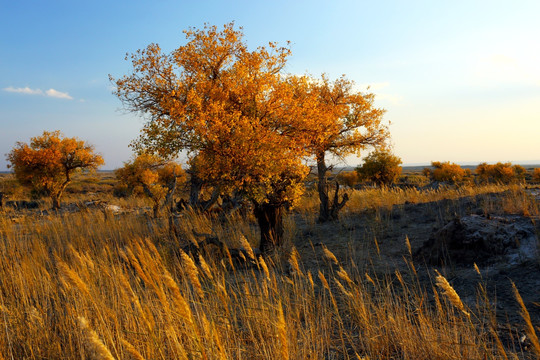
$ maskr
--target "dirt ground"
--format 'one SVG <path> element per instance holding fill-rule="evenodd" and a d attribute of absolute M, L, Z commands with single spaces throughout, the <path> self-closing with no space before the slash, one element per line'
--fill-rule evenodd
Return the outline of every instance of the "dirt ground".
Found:
<path fill-rule="evenodd" d="M 380 278 L 394 276 L 396 269 L 400 271 L 405 279 L 411 273 L 406 262 L 412 259 L 405 240 L 408 236 L 413 254 L 427 241 L 432 233 L 457 217 L 473 214 L 501 214 L 503 194 L 488 194 L 454 200 L 446 200 L 429 203 L 398 205 L 389 210 L 372 210 L 357 214 L 345 213 L 339 223 L 319 224 L 299 216 L 295 218 L 297 234 L 295 244 L 306 267 L 315 271 L 329 264 L 323 260 L 323 246 L 328 247 L 345 266 L 354 265 L 358 270 L 358 274 L 371 273 Z M 502 258 L 495 258 L 490 265 L 479 266 L 480 276 L 472 265 L 451 264 L 436 267 L 427 265 L 416 258 L 413 262 L 421 284 L 430 293 L 437 270 L 445 276 L 467 306 L 473 310 L 477 308 L 479 284 L 483 284 L 487 289 L 492 309 L 496 311 L 497 319 L 500 327 L 510 329 L 517 336 L 513 339 L 522 337 L 524 325 L 519 306 L 513 291 L 512 282 L 516 285 L 531 316 L 533 325 L 540 326 L 540 260 L 529 261 L 519 265 L 512 265 Z M 536 233 L 540 235 L 540 219 L 532 218 L 536 228 Z"/>

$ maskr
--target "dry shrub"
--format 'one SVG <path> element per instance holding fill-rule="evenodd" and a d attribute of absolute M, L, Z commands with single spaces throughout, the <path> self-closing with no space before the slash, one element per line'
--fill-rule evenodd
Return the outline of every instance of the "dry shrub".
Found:
<path fill-rule="evenodd" d="M 424 168 L 424 174 L 430 177 L 432 181 L 446 182 L 451 183 L 458 183 L 463 181 L 466 177 L 470 175 L 470 170 L 463 169 L 458 164 L 447 162 L 437 162 L 435 161 L 431 164 L 434 169 Z"/>
<path fill-rule="evenodd" d="M 479 177 L 483 182 L 490 182 L 508 184 L 513 182 L 522 181 L 525 179 L 526 169 L 519 165 L 513 165 L 510 163 L 503 163 L 499 162 L 495 164 L 482 163 L 478 165 L 475 171 Z"/>
<path fill-rule="evenodd" d="M 540 183 L 540 168 L 535 168 L 533 171 L 532 177 L 534 182 Z"/>

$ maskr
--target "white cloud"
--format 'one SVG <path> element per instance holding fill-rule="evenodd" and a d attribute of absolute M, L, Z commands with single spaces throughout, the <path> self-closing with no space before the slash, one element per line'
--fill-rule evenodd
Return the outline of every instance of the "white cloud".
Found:
<path fill-rule="evenodd" d="M 72 100 L 73 99 L 68 93 L 62 92 L 56 90 L 51 88 L 44 93 L 48 96 L 51 97 L 66 99 Z"/>
<path fill-rule="evenodd" d="M 31 95 L 43 95 L 43 94 L 42 90 L 38 89 L 32 89 L 28 87 L 22 88 L 7 87 L 7 88 L 2 89 L 5 91 L 15 93 L 19 93 Z"/>
<path fill-rule="evenodd" d="M 66 92 L 61 92 L 56 90 L 52 88 L 44 92 L 40 89 L 32 89 L 28 87 L 20 88 L 15 88 L 11 86 L 3 89 L 3 90 L 7 92 L 17 93 L 29 95 L 38 95 L 57 98 L 72 100 L 73 98 Z"/>

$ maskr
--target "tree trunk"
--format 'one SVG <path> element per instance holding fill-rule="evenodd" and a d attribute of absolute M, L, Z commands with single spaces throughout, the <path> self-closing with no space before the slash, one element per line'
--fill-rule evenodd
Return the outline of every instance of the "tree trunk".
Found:
<path fill-rule="evenodd" d="M 254 213 L 259 225 L 261 235 L 259 248 L 262 253 L 267 253 L 274 249 L 283 245 L 283 239 L 284 231 L 283 222 L 284 208 L 282 205 L 278 205 L 267 203 L 262 204 L 255 204 Z"/>
<path fill-rule="evenodd" d="M 60 199 L 66 187 L 67 187 L 71 180 L 70 181 L 70 176 L 68 171 L 66 171 L 66 179 L 57 192 L 52 191 L 50 195 L 52 202 L 52 210 L 56 210 L 60 209 Z"/>
<path fill-rule="evenodd" d="M 159 201 L 155 202 L 154 201 L 153 210 L 153 217 L 156 219 L 158 219 L 160 215 L 160 206 Z"/>
<path fill-rule="evenodd" d="M 52 205 L 52 209 L 55 210 L 59 210 L 60 208 L 60 204 L 59 195 L 58 195 L 54 194 L 56 195 L 51 195 Z"/>
<path fill-rule="evenodd" d="M 202 190 L 204 186 L 204 181 L 198 177 L 193 169 L 189 171 L 190 177 L 190 189 L 189 204 L 192 208 L 197 209 L 203 212 L 207 210 L 218 201 L 220 194 L 220 190 L 217 186 L 213 190 L 213 192 L 209 200 L 202 200 L 201 195 Z"/>
<path fill-rule="evenodd" d="M 167 192 L 163 206 L 164 207 L 168 206 L 171 207 L 172 205 L 173 199 L 177 184 L 177 177 L 175 172 L 173 178 L 167 185 Z"/>
<path fill-rule="evenodd" d="M 190 205 L 195 208 L 199 206 L 200 198 L 200 194 L 202 190 L 203 185 L 203 181 L 198 177 L 195 170 L 191 169 L 189 172 L 190 176 L 190 188 L 189 205 Z"/>
<path fill-rule="evenodd" d="M 325 156 L 324 152 L 317 154 L 317 164 L 318 186 L 318 190 L 320 202 L 319 222 L 325 222 L 330 220 L 329 200 L 326 173 L 329 170 L 325 163 Z"/>
<path fill-rule="evenodd" d="M 2 209 L 4 205 L 4 193 L 2 192 L 0 192 L 0 209 Z"/>
<path fill-rule="evenodd" d="M 336 184 L 334 196 L 332 203 L 330 203 L 327 178 L 326 175 L 328 168 L 325 163 L 325 155 L 323 151 L 317 155 L 318 188 L 320 203 L 320 210 L 318 222 L 322 223 L 329 221 L 333 221 L 338 219 L 340 210 L 344 207 L 349 198 L 347 194 L 343 195 L 341 201 L 339 198 L 339 184 L 336 180 Z"/>

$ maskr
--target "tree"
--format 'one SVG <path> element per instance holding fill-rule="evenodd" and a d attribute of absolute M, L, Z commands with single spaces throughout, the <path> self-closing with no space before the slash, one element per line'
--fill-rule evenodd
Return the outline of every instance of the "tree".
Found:
<path fill-rule="evenodd" d="M 336 188 L 332 203 L 330 202 L 329 187 L 326 174 L 330 168 L 327 164 L 327 156 L 333 156 L 341 158 L 351 154 L 360 155 L 360 152 L 371 146 L 375 147 L 380 145 L 387 139 L 389 134 L 382 121 L 385 110 L 374 107 L 375 94 L 358 92 L 354 88 L 354 83 L 344 76 L 332 82 L 323 74 L 322 79 L 305 82 L 296 82 L 298 95 L 304 105 L 304 127 L 300 130 L 306 137 L 309 155 L 315 159 L 317 164 L 318 188 L 320 203 L 319 221 L 323 222 L 337 219 L 339 212 L 345 205 L 348 200 L 347 194 L 339 198 L 339 186 L 336 182 Z"/>
<path fill-rule="evenodd" d="M 393 184 L 402 172 L 401 164 L 402 162 L 400 158 L 392 154 L 392 152 L 388 149 L 377 149 L 362 160 L 364 160 L 363 164 L 356 168 L 360 178 L 369 180 L 380 186 Z"/>
<path fill-rule="evenodd" d="M 428 176 L 434 181 L 444 182 L 455 183 L 461 182 L 466 176 L 470 175 L 470 171 L 464 169 L 457 164 L 449 162 L 439 162 L 435 161 L 431 163 L 433 169 L 425 168 L 423 172 L 427 176 Z"/>
<path fill-rule="evenodd" d="M 133 189 L 138 186 L 142 187 L 144 194 L 152 200 L 153 204 L 153 213 L 155 218 L 159 217 L 160 209 L 171 204 L 173 196 L 177 186 L 177 183 L 185 181 L 185 173 L 179 164 L 164 159 L 156 155 L 142 153 L 131 161 L 124 163 L 123 167 L 116 170 L 115 175 L 118 180 L 127 185 L 129 189 Z"/>
<path fill-rule="evenodd" d="M 64 191 L 71 181 L 71 177 L 75 171 L 96 169 L 104 163 L 103 157 L 94 153 L 94 147 L 76 138 L 66 138 L 58 131 L 49 132 L 45 131 L 41 136 L 31 138 L 30 145 L 19 141 L 13 150 L 7 154 L 8 166 L 13 168 L 16 177 L 21 184 L 30 188 L 35 192 L 41 192 L 51 197 L 53 209 L 60 209 L 60 199 Z"/>
<path fill-rule="evenodd" d="M 196 161 L 197 177 L 227 192 L 235 191 L 241 193 L 253 202 L 257 219 L 261 229 L 261 252 L 281 244 L 283 240 L 283 227 L 282 220 L 284 208 L 294 202 L 302 192 L 304 178 L 308 172 L 301 160 L 306 154 L 304 139 L 291 129 L 300 128 L 301 109 L 294 100 L 293 87 L 279 75 L 291 51 L 274 43 L 250 52 L 242 40 L 243 34 L 230 23 L 220 31 L 214 26 L 207 26 L 202 30 L 191 29 L 185 32 L 188 42 L 168 55 L 162 53 L 158 45 L 154 44 L 131 55 L 133 73 L 118 79 L 110 78 L 116 85 L 115 93 L 128 110 L 141 113 L 148 119 L 135 146 L 165 156 L 186 150 L 192 164 Z"/>

